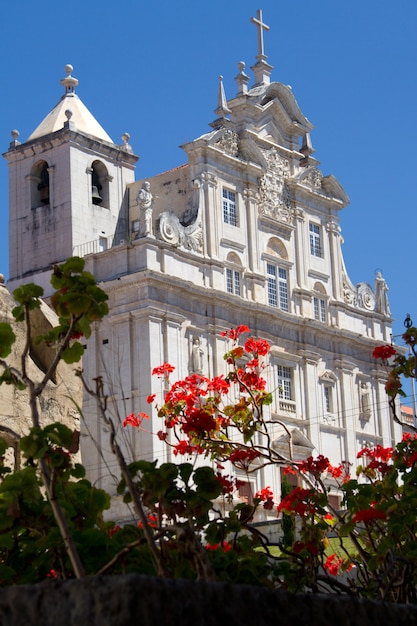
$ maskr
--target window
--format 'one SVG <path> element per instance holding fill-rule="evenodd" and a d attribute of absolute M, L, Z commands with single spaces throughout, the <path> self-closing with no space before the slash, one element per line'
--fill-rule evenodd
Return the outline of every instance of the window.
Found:
<path fill-rule="evenodd" d="M 106 167 L 101 161 L 93 161 L 91 168 L 91 200 L 94 205 L 101 205 L 105 207 L 109 207 L 109 183 L 111 180 Z"/>
<path fill-rule="evenodd" d="M 325 300 L 317 297 L 314 297 L 313 301 L 314 305 L 314 319 L 319 321 L 321 322 L 325 322 L 326 320 L 326 305 Z"/>
<path fill-rule="evenodd" d="M 50 193 L 49 172 L 48 165 L 45 161 L 40 161 L 36 163 L 32 169 L 30 178 L 31 182 L 31 207 L 34 209 L 44 205 L 48 205 L 50 201 L 49 197 Z"/>
<path fill-rule="evenodd" d="M 223 188 L 223 215 L 224 223 L 233 226 L 238 226 L 237 214 L 236 199 L 236 194 L 232 191 Z"/>
<path fill-rule="evenodd" d="M 269 305 L 277 307 L 284 311 L 288 311 L 288 289 L 287 270 L 269 263 L 267 263 L 267 277 L 268 299 Z"/>
<path fill-rule="evenodd" d="M 324 408 L 326 413 L 332 413 L 333 411 L 332 393 L 332 389 L 330 386 L 326 385 L 323 387 L 324 395 Z"/>
<path fill-rule="evenodd" d="M 102 236 L 100 236 L 99 239 L 99 252 L 107 250 L 108 246 L 107 238 Z"/>
<path fill-rule="evenodd" d="M 138 233 L 140 229 L 140 223 L 139 219 L 137 219 L 132 221 L 132 232 L 134 233 Z"/>
<path fill-rule="evenodd" d="M 228 293 L 240 296 L 241 294 L 241 276 L 239 271 L 234 270 L 227 268 L 226 271 L 226 284 Z"/>
<path fill-rule="evenodd" d="M 278 384 L 278 388 L 279 398 L 286 400 L 293 400 L 292 385 L 292 368 L 285 366 L 279 365 L 277 366 Z"/>
<path fill-rule="evenodd" d="M 310 235 L 310 251 L 312 255 L 318 257 L 322 257 L 321 231 L 320 226 L 316 224 L 310 223 L 309 227 Z"/>

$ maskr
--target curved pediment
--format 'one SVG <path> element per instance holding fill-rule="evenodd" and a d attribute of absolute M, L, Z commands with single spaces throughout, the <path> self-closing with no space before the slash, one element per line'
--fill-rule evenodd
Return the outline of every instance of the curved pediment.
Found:
<path fill-rule="evenodd" d="M 302 185 L 308 187 L 315 192 L 324 194 L 329 197 L 337 200 L 342 203 L 343 207 L 346 207 L 350 202 L 349 198 L 342 186 L 334 176 L 332 175 L 323 176 L 322 172 L 316 167 L 309 167 L 304 169 L 303 169 L 298 177 L 297 182 Z"/>
<path fill-rule="evenodd" d="M 301 111 L 290 87 L 281 83 L 275 82 L 269 85 L 259 104 L 265 109 L 271 107 L 272 104 L 279 105 L 279 110 L 287 117 L 287 125 L 290 126 L 299 125 L 303 130 L 299 134 L 303 134 L 312 130 L 313 126 Z M 281 113 L 280 117 L 283 117 Z"/>

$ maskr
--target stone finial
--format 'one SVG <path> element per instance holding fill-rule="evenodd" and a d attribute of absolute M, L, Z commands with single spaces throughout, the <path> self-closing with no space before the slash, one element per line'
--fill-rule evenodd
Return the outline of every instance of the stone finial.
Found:
<path fill-rule="evenodd" d="M 19 143 L 18 138 L 20 135 L 19 131 L 15 129 L 14 128 L 11 132 L 12 141 L 10 142 L 9 146 L 10 148 L 14 148 L 19 145 L 20 145 L 20 141 Z"/>
<path fill-rule="evenodd" d="M 310 133 L 306 133 L 303 137 L 302 144 L 300 151 L 303 155 L 303 159 L 300 160 L 300 165 L 304 166 L 308 166 L 310 163 L 310 157 L 315 151 L 312 145 Z"/>
<path fill-rule="evenodd" d="M 67 75 L 67 76 L 59 82 L 64 86 L 65 91 L 65 95 L 67 95 L 75 93 L 75 87 L 78 85 L 79 81 L 71 75 L 73 70 L 73 65 L 67 64 L 64 69 Z"/>
<path fill-rule="evenodd" d="M 4 287 L 5 286 L 4 282 L 5 284 L 5 279 L 4 275 L 0 273 L 0 287 Z"/>
<path fill-rule="evenodd" d="M 66 109 L 65 112 L 65 117 L 66 117 L 69 122 L 73 114 L 71 110 L 70 109 Z"/>
<path fill-rule="evenodd" d="M 245 70 L 245 62 L 241 61 L 238 63 L 239 73 L 235 78 L 235 80 L 238 86 L 238 91 L 237 96 L 242 95 L 248 93 L 248 86 L 249 78 L 246 74 L 244 70 Z"/>
<path fill-rule="evenodd" d="M 218 105 L 214 112 L 219 118 L 224 118 L 231 113 L 230 109 L 228 108 L 223 83 L 223 76 L 220 75 L 219 78 L 218 104 Z"/>
<path fill-rule="evenodd" d="M 130 134 L 126 132 L 121 135 L 121 138 L 123 142 L 123 143 L 121 147 L 124 150 L 129 153 L 133 154 L 133 150 L 130 144 L 129 143 L 130 138 Z"/>

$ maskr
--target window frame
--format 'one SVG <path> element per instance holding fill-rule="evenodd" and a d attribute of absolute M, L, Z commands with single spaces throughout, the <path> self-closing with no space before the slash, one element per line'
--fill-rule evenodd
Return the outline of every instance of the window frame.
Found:
<path fill-rule="evenodd" d="M 268 304 L 277 308 L 285 312 L 289 312 L 289 296 L 288 273 L 288 269 L 283 267 L 280 265 L 267 261 L 267 266 L 266 270 L 267 278 L 267 288 Z"/>
<path fill-rule="evenodd" d="M 232 295 L 241 296 L 242 294 L 242 279 L 241 272 L 236 269 L 226 267 L 226 290 L 228 294 Z"/>
<path fill-rule="evenodd" d="M 320 298 L 317 294 L 313 298 L 314 320 L 324 323 L 328 320 L 327 319 L 326 300 L 324 298 Z"/>
<path fill-rule="evenodd" d="M 239 226 L 238 214 L 237 197 L 237 193 L 231 189 L 224 187 L 222 189 L 222 197 L 223 219 L 224 224 L 235 227 Z"/>
<path fill-rule="evenodd" d="M 318 258 L 323 258 L 322 226 L 314 222 L 309 222 L 309 234 L 310 252 L 311 256 Z"/>

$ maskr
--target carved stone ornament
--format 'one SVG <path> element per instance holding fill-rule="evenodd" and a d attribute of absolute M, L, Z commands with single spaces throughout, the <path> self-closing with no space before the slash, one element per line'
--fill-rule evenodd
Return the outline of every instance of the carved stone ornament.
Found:
<path fill-rule="evenodd" d="M 322 186 L 322 182 L 323 176 L 320 170 L 316 168 L 312 168 L 303 180 L 303 183 L 309 185 L 313 189 L 319 190 Z"/>
<path fill-rule="evenodd" d="M 372 289 L 369 284 L 365 283 L 359 283 L 357 286 L 357 290 L 358 304 L 359 308 L 363 308 L 371 311 L 375 309 L 376 299 L 375 301 L 375 296 Z"/>
<path fill-rule="evenodd" d="M 187 249 L 197 252 L 202 252 L 202 247 L 203 239 L 201 222 L 198 220 L 186 226 L 182 224 L 180 219 L 173 212 L 167 211 L 161 214 L 158 220 L 158 229 L 160 239 L 175 246 L 181 246 Z"/>
<path fill-rule="evenodd" d="M 259 211 L 261 215 L 265 215 L 286 223 L 292 223 L 293 219 L 292 203 L 286 180 L 289 176 L 289 164 L 288 160 L 284 158 L 274 149 L 268 150 L 262 150 L 265 160 L 267 164 L 267 168 L 259 183 L 259 194 L 260 198 L 259 205 Z"/>
<path fill-rule="evenodd" d="M 343 274 L 343 293 L 345 302 L 348 304 L 361 309 L 372 311 L 376 309 L 376 300 L 375 295 L 371 287 L 368 283 L 359 283 L 355 289 L 347 277 Z"/>
<path fill-rule="evenodd" d="M 220 149 L 226 153 L 232 156 L 237 157 L 239 150 L 239 141 L 238 136 L 236 132 L 230 129 L 226 129 L 223 134 L 221 138 L 217 141 L 215 145 Z"/>

